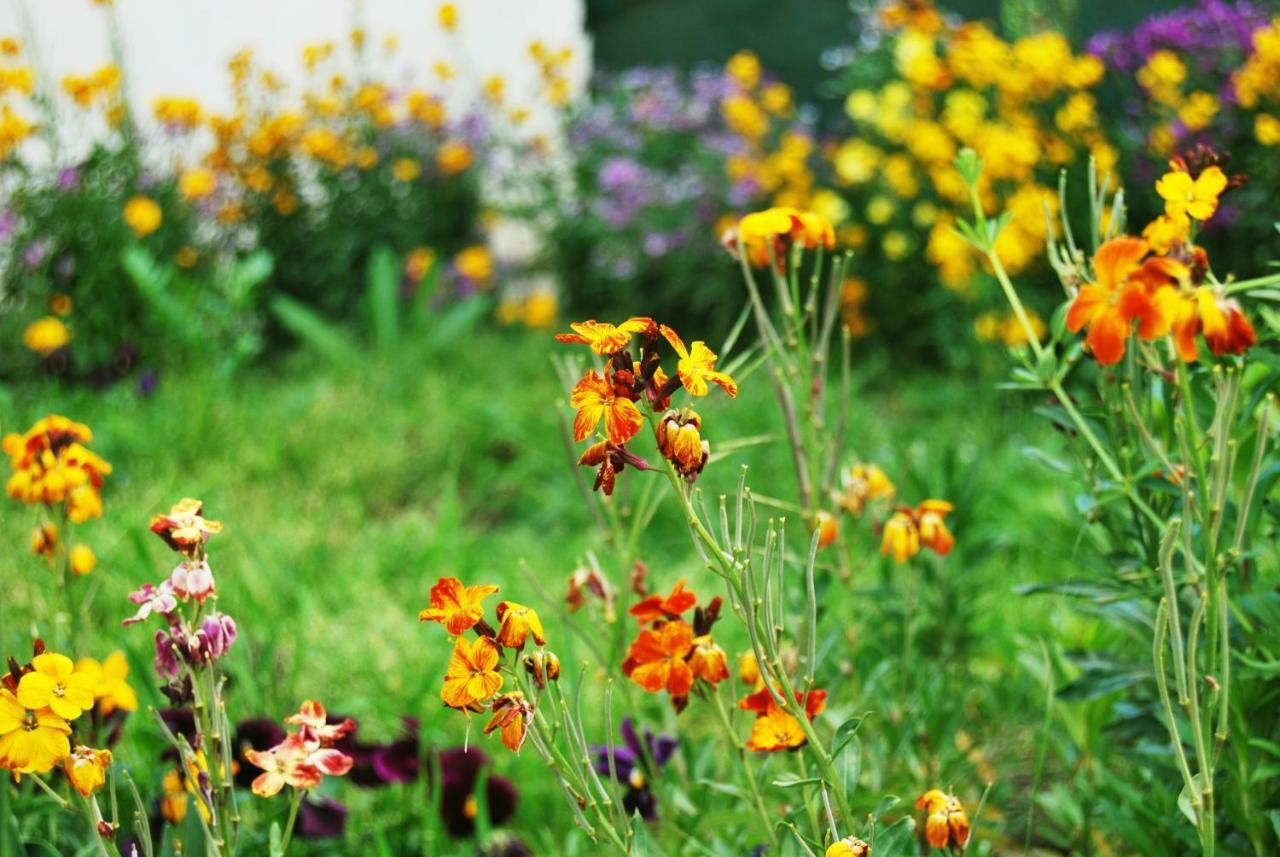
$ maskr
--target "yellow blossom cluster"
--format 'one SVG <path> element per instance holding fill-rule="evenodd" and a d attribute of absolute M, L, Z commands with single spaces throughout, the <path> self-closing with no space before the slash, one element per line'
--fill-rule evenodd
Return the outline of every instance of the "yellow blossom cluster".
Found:
<path fill-rule="evenodd" d="M 1258 110 L 1254 117 L 1253 131 L 1256 141 L 1265 146 L 1280 146 L 1280 17 L 1276 17 L 1270 25 L 1253 32 L 1253 51 L 1238 71 L 1233 75 L 1232 82 L 1237 100 L 1242 108 Z"/>
<path fill-rule="evenodd" d="M 37 421 L 25 434 L 8 434 L 3 441 L 3 451 L 10 459 L 12 473 L 5 487 L 9 496 L 29 505 L 65 506 L 68 519 L 77 524 L 102 515 L 102 504 L 100 493 L 104 477 L 113 470 L 107 462 L 86 447 L 92 440 L 92 433 L 88 426 L 57 415 L 51 415 Z"/>
<path fill-rule="evenodd" d="M 742 152 L 726 158 L 726 172 L 733 182 L 752 182 L 760 192 L 770 197 L 774 205 L 805 209 L 810 208 L 814 182 L 810 161 L 816 153 L 814 139 L 794 128 L 795 106 L 790 88 L 781 82 L 767 80 L 759 58 L 752 51 L 741 51 L 727 61 L 725 71 L 735 89 L 722 100 L 719 110 L 727 126 L 742 142 Z"/>
<path fill-rule="evenodd" d="M 1178 124 L 1187 132 L 1197 132 L 1206 129 L 1222 109 L 1217 94 L 1206 90 L 1188 87 L 1189 70 L 1183 58 L 1173 51 L 1165 49 L 1152 52 L 1135 76 L 1157 117 L 1147 136 L 1147 144 L 1156 155 L 1166 156 L 1172 153 L 1177 142 L 1174 126 Z"/>
<path fill-rule="evenodd" d="M 34 67 L 22 61 L 22 44 L 11 36 L 0 39 L 0 161 L 9 157 L 17 147 L 33 133 L 35 126 L 22 109 L 36 90 L 36 78 Z"/>
<path fill-rule="evenodd" d="M 1006 209 L 1013 215 L 996 248 L 1005 267 L 1016 273 L 1040 258 L 1047 236 L 1046 206 L 1053 215 L 1058 196 L 1049 185 L 1059 170 L 1085 153 L 1095 156 L 1102 171 L 1111 170 L 1118 155 L 1102 134 L 1093 91 L 1105 71 L 1100 59 L 1076 54 L 1061 33 L 1046 31 L 1009 42 L 981 21 L 950 24 L 926 3 L 893 3 L 881 8 L 881 22 L 888 34 L 893 77 L 878 88 L 857 87 L 850 92 L 844 105 L 855 132 L 829 152 L 836 179 L 851 204 L 841 237 L 855 248 L 877 239 L 881 254 L 891 262 L 903 261 L 922 248 L 944 284 L 963 293 L 978 270 L 977 258 L 953 230 L 957 215 L 970 207 L 968 190 L 951 164 L 960 148 L 974 148 L 988 166 L 979 189 L 980 202 L 990 212 Z M 926 234 L 925 247 L 916 248 L 914 235 Z"/>

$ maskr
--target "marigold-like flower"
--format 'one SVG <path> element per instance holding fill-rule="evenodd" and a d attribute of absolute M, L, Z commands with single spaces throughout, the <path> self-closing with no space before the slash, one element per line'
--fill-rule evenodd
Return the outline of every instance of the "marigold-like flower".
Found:
<path fill-rule="evenodd" d="M 545 634 L 540 618 L 532 608 L 510 601 L 503 601 L 498 604 L 496 609 L 499 625 L 496 636 L 497 641 L 505 647 L 519 650 L 523 648 L 529 636 L 532 635 L 536 644 L 543 647 L 546 643 Z"/>
<path fill-rule="evenodd" d="M 1126 343 L 1137 320 L 1140 337 L 1151 339 L 1161 336 L 1168 330 L 1168 322 L 1155 306 L 1152 291 L 1144 281 L 1131 277 L 1151 248 L 1144 239 L 1122 236 L 1107 241 L 1099 248 L 1093 260 L 1096 281 L 1082 286 L 1067 312 L 1066 325 L 1074 333 L 1088 326 L 1086 341 L 1100 365 L 1116 364 L 1123 356 Z"/>
<path fill-rule="evenodd" d="M 656 435 L 659 450 L 664 457 L 671 462 L 680 476 L 690 482 L 695 481 L 709 458 L 709 443 L 700 437 L 701 417 L 690 408 L 683 411 L 668 410 L 658 424 Z"/>
<path fill-rule="evenodd" d="M 193 498 L 184 498 L 173 506 L 168 514 L 154 516 L 150 524 L 150 530 L 162 538 L 170 548 L 190 558 L 199 554 L 210 537 L 222 532 L 222 524 L 217 521 L 207 520 L 203 515 L 203 502 Z"/>
<path fill-rule="evenodd" d="M 555 339 L 560 342 L 582 344 L 588 345 L 593 353 L 604 356 L 613 354 L 627 347 L 633 334 L 644 332 L 653 323 L 652 319 L 645 317 L 633 317 L 617 325 L 590 320 L 570 323 L 571 333 L 556 334 Z"/>
<path fill-rule="evenodd" d="M 471 642 L 460 636 L 456 642 L 447 668 L 441 694 L 445 703 L 451 707 L 465 709 L 490 698 L 500 689 L 504 678 L 495 670 L 501 657 L 498 645 L 489 637 L 479 637 Z"/>
<path fill-rule="evenodd" d="M 30 709 L 22 705 L 14 694 L 6 688 L 0 688 L 0 768 L 20 773 L 42 773 L 50 770 L 70 753 L 69 735 L 71 728 L 67 722 L 48 708 Z"/>
<path fill-rule="evenodd" d="M 78 745 L 63 763 L 63 770 L 69 782 L 82 796 L 87 797 L 101 789 L 106 783 L 106 773 L 112 762 L 112 753 L 105 749 L 100 750 Z"/>
<path fill-rule="evenodd" d="M 1215 355 L 1243 353 L 1256 342 L 1256 333 L 1236 300 L 1222 296 L 1218 291 L 1207 285 L 1193 285 L 1193 270 L 1175 258 L 1157 257 L 1147 260 L 1138 275 L 1155 289 L 1154 304 L 1169 320 L 1171 335 L 1179 357 L 1185 362 L 1195 362 L 1199 358 L 1196 336 L 1201 333 Z"/>
<path fill-rule="evenodd" d="M 451 635 L 460 635 L 481 621 L 484 613 L 483 599 L 498 591 L 498 587 L 493 585 L 464 586 L 459 579 L 452 577 L 440 578 L 430 591 L 430 606 L 419 613 L 419 621 L 434 621 L 444 625 Z"/>
<path fill-rule="evenodd" d="M 60 718 L 70 721 L 76 719 L 84 712 L 93 708 L 95 680 L 91 674 L 76 671 L 71 659 L 62 654 L 47 652 L 34 656 L 31 671 L 23 675 L 18 684 L 16 696 L 19 703 L 28 710 L 49 709 Z"/>
<path fill-rule="evenodd" d="M 1175 220 L 1187 216 L 1202 222 L 1211 218 L 1217 209 L 1219 197 L 1229 184 L 1229 179 L 1217 165 L 1207 167 L 1194 179 L 1186 170 L 1175 169 L 1161 177 L 1156 183 L 1156 191 L 1165 202 L 1165 215 Z"/>
<path fill-rule="evenodd" d="M 574 439 L 579 442 L 591 435 L 603 419 L 608 440 L 615 445 L 624 444 L 639 432 L 643 423 L 643 417 L 639 409 L 626 392 L 618 389 L 607 372 L 603 375 L 590 369 L 575 386 L 571 395 L 570 405 L 578 410 L 574 423 Z"/>
<path fill-rule="evenodd" d="M 503 743 L 513 752 L 519 752 L 527 736 L 527 725 L 533 719 L 534 707 L 519 690 L 498 696 L 494 699 L 491 706 L 493 714 L 483 730 L 483 734 L 487 735 L 500 728 Z"/>
<path fill-rule="evenodd" d="M 623 672 L 647 692 L 656 693 L 666 690 L 674 701 L 686 699 L 692 686 L 693 672 L 687 660 L 693 647 L 693 629 L 682 621 L 668 621 L 659 629 L 642 631 L 630 647 L 628 656 L 623 665 Z"/>
<path fill-rule="evenodd" d="M 852 836 L 848 836 L 834 842 L 826 849 L 824 857 L 868 857 L 871 853 L 871 846 L 859 838 Z"/>
<path fill-rule="evenodd" d="M 954 795 L 945 793 L 938 789 L 931 789 L 919 797 L 915 803 L 916 808 L 924 811 L 926 816 L 924 831 L 925 841 L 932 847 L 942 849 L 952 846 L 961 847 L 967 843 L 969 836 L 969 821 L 961 803 Z"/>
<path fill-rule="evenodd" d="M 146 196 L 138 195 L 129 199 L 123 208 L 122 215 L 123 220 L 133 231 L 138 238 L 144 237 L 156 231 L 162 223 L 162 212 L 160 206 L 153 200 Z"/>
<path fill-rule="evenodd" d="M 693 396 L 698 397 L 706 395 L 709 390 L 708 382 L 718 384 L 731 398 L 736 397 L 738 390 L 736 382 L 727 374 L 714 369 L 718 356 L 702 341 L 694 341 L 688 349 L 676 332 L 663 324 L 659 330 L 677 353 L 679 360 L 677 366 L 677 374 L 684 388 Z"/>
<path fill-rule="evenodd" d="M 47 316 L 32 322 L 24 331 L 22 340 L 25 347 L 43 357 L 47 357 L 54 352 L 67 346 L 71 340 L 71 332 L 64 322 L 53 316 Z"/>
<path fill-rule="evenodd" d="M 680 618 L 682 614 L 695 606 L 698 600 L 693 592 L 684 590 L 686 580 L 681 577 L 667 596 L 654 594 L 642 599 L 628 611 L 641 625 L 664 619 L 674 620 Z"/>

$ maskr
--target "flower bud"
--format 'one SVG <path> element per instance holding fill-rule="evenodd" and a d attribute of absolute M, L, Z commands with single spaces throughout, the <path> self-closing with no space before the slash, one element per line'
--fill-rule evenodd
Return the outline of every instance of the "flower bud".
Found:
<path fill-rule="evenodd" d="M 554 653 L 547 651 L 537 651 L 525 656 L 523 661 L 526 671 L 531 677 L 535 686 L 539 689 L 545 688 L 548 681 L 558 681 L 560 674 L 560 663 L 558 658 Z"/>

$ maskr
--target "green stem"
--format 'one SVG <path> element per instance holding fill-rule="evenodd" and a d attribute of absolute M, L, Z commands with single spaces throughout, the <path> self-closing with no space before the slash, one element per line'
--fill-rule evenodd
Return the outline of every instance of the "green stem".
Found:
<path fill-rule="evenodd" d="M 287 854 L 301 803 L 307 791 L 299 789 L 294 789 L 288 818 L 281 842 L 281 855 Z"/>
<path fill-rule="evenodd" d="M 727 740 L 734 749 L 743 776 L 749 787 L 755 807 L 771 844 L 776 849 L 779 844 L 777 833 L 771 821 L 756 779 L 747 761 L 747 751 L 734 729 L 717 687 L 710 695 L 714 701 L 720 724 Z"/>

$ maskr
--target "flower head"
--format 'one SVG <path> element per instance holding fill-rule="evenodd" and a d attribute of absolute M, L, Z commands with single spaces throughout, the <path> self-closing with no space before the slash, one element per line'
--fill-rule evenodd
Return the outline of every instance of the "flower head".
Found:
<path fill-rule="evenodd" d="M 593 490 L 601 490 L 607 497 L 612 494 L 616 484 L 617 474 L 628 466 L 641 470 L 649 469 L 646 461 L 627 450 L 625 446 L 614 443 L 608 440 L 602 440 L 586 449 L 578 461 L 579 465 L 598 469 L 593 485 Z"/>
<path fill-rule="evenodd" d="M 301 703 L 299 712 L 286 718 L 284 723 L 299 726 L 299 732 L 306 741 L 315 743 L 320 746 L 331 746 L 354 732 L 358 725 L 350 717 L 332 724 L 323 704 L 314 700 L 306 700 Z"/>
<path fill-rule="evenodd" d="M 99 790 L 105 785 L 106 773 L 112 762 L 112 753 L 108 750 L 98 750 L 83 746 L 79 746 L 63 761 L 63 770 L 72 786 L 83 796 L 87 797 Z"/>
<path fill-rule="evenodd" d="M 1229 184 L 1229 180 L 1220 167 L 1214 165 L 1206 168 L 1195 178 L 1186 170 L 1174 169 L 1156 182 L 1156 191 L 1165 201 L 1165 216 L 1175 220 L 1188 216 L 1202 222 L 1210 219 L 1216 211 L 1219 197 Z"/>
<path fill-rule="evenodd" d="M 221 522 L 204 519 L 202 501 L 192 498 L 184 498 L 174 505 L 168 514 L 154 516 L 150 524 L 151 531 L 161 537 L 170 548 L 192 559 L 202 553 L 205 544 L 211 536 L 222 532 Z"/>
<path fill-rule="evenodd" d="M 534 710 L 532 705 L 519 690 L 497 696 L 491 704 L 493 715 L 482 731 L 487 735 L 496 730 L 500 730 L 503 743 L 513 752 L 519 752 L 527 736 L 527 726 L 532 719 Z"/>
<path fill-rule="evenodd" d="M 645 726 L 643 742 L 637 732 L 631 717 L 625 717 L 620 726 L 624 744 L 611 747 L 603 745 L 592 746 L 593 766 L 600 776 L 615 776 L 627 789 L 623 797 L 623 807 L 628 814 L 638 813 L 647 821 L 657 820 L 657 798 L 650 786 L 652 781 L 673 756 L 678 746 L 678 740 L 672 736 L 655 733 Z"/>
<path fill-rule="evenodd" d="M 826 849 L 824 857 L 871 857 L 871 846 L 859 838 L 852 836 L 848 836 L 835 841 Z"/>
<path fill-rule="evenodd" d="M 46 357 L 67 346 L 71 341 L 71 332 L 64 322 L 54 316 L 47 316 L 39 319 L 28 325 L 24 331 L 22 339 L 24 346 L 42 357 Z"/>
<path fill-rule="evenodd" d="M 532 635 L 537 645 L 542 646 L 546 644 L 545 633 L 540 619 L 533 609 L 512 601 L 504 601 L 499 603 L 496 610 L 499 623 L 496 638 L 501 645 L 518 650 L 523 648 L 529 636 Z"/>
<path fill-rule="evenodd" d="M 602 375 L 590 369 L 575 386 L 571 394 L 570 405 L 578 410 L 574 423 L 574 441 L 582 441 L 592 434 L 603 419 L 607 438 L 614 445 L 623 445 L 639 432 L 643 423 L 643 417 L 630 392 L 616 385 L 608 372 Z"/>
<path fill-rule="evenodd" d="M 321 768 L 320 761 L 326 762 L 330 773 L 345 773 L 344 764 L 337 756 L 347 759 L 346 770 L 350 767 L 350 758 L 336 751 L 322 751 L 336 756 L 326 755 L 316 759 L 311 745 L 298 733 L 291 733 L 280 744 L 268 751 L 249 750 L 244 754 L 247 761 L 264 771 L 252 783 L 252 793 L 261 797 L 272 797 L 287 785 L 301 791 L 310 791 L 320 784 L 326 771 Z"/>
<path fill-rule="evenodd" d="M 153 613 L 167 616 L 177 609 L 177 598 L 169 580 L 165 580 L 157 587 L 149 583 L 143 585 L 137 590 L 129 595 L 129 599 L 140 606 L 135 614 L 121 623 L 126 626 L 144 621 Z"/>
<path fill-rule="evenodd" d="M 1157 338 L 1167 332 L 1169 323 L 1154 304 L 1152 291 L 1144 281 L 1132 277 L 1151 247 L 1144 239 L 1122 236 L 1107 241 L 1098 250 L 1093 259 L 1095 281 L 1081 286 L 1067 313 L 1066 325 L 1074 333 L 1088 326 L 1087 342 L 1099 364 L 1110 365 L 1119 361 L 1124 354 L 1126 342 L 1133 331 L 1134 321 L 1138 322 L 1139 335 L 1147 339 Z"/>
<path fill-rule="evenodd" d="M 653 323 L 652 319 L 645 317 L 632 317 L 618 325 L 591 320 L 570 323 L 571 333 L 556 334 L 556 341 L 588 345 L 593 353 L 605 356 L 611 355 L 626 348 L 633 334 L 645 332 Z"/>
<path fill-rule="evenodd" d="M 445 704 L 455 708 L 464 709 L 470 708 L 494 695 L 502 687 L 503 679 L 496 669 L 500 659 L 500 651 L 497 644 L 489 637 L 479 637 L 471 642 L 460 636 L 456 641 L 446 672 L 441 694 Z"/>
<path fill-rule="evenodd" d="M 717 384 L 731 397 L 736 397 L 738 390 L 737 383 L 727 374 L 714 369 L 718 357 L 703 341 L 694 341 L 688 349 L 676 332 L 663 324 L 659 330 L 678 354 L 677 374 L 686 391 L 692 396 L 698 397 L 706 395 L 709 390 L 708 382 Z"/>
<path fill-rule="evenodd" d="M 851 514 L 860 515 L 868 503 L 884 499 L 891 499 L 896 492 L 895 487 L 878 465 L 872 464 L 857 463 L 844 472 L 841 489 L 836 498 L 838 503 Z"/>
<path fill-rule="evenodd" d="M 71 659 L 61 654 L 46 652 L 33 657 L 32 670 L 23 675 L 17 686 L 17 699 L 25 709 L 34 710 L 47 708 L 64 720 L 73 720 L 94 707 L 95 677 L 89 673 L 76 671 Z"/>
<path fill-rule="evenodd" d="M 665 619 L 679 619 L 681 615 L 696 605 L 697 599 L 694 593 L 684 589 L 686 582 L 684 578 L 680 578 L 668 595 L 664 596 L 658 594 L 650 595 L 633 606 L 629 611 L 641 625 Z"/>
<path fill-rule="evenodd" d="M 162 212 L 160 206 L 149 197 L 138 195 L 129 199 L 123 208 L 122 215 L 123 220 L 133 231 L 136 237 L 142 238 L 156 231 L 162 223 Z"/>
<path fill-rule="evenodd" d="M 694 482 L 709 458 L 709 443 L 700 437 L 701 417 L 690 408 L 683 411 L 669 410 L 658 424 L 656 435 L 659 450 L 666 459 L 672 462 L 678 474 L 687 481 Z"/>
<path fill-rule="evenodd" d="M 954 510 L 954 505 L 944 500 L 930 499 L 924 501 L 914 508 L 900 506 L 884 524 L 882 532 L 881 555 L 893 557 L 895 562 L 901 563 L 914 556 L 925 546 L 941 556 L 948 555 L 954 546 L 954 537 L 945 523 L 945 516 Z"/>
<path fill-rule="evenodd" d="M 109 716 L 117 709 L 128 712 L 135 711 L 138 706 L 137 694 L 127 681 L 130 668 L 123 651 L 115 651 L 109 655 L 100 663 L 90 658 L 83 658 L 76 661 L 75 671 L 89 676 L 92 682 L 97 711 L 104 717 Z"/>
<path fill-rule="evenodd" d="M 623 672 L 649 693 L 668 692 L 677 708 L 681 708 L 692 686 L 693 673 L 687 659 L 693 649 L 693 629 L 682 620 L 667 621 L 659 628 L 642 631 L 630 647 L 628 655 L 623 664 Z"/>
<path fill-rule="evenodd" d="M 49 708 L 29 709 L 7 688 L 0 688 L 0 768 L 20 773 L 47 772 L 70 754 L 69 736 L 72 727 Z"/>
<path fill-rule="evenodd" d="M 931 789 L 919 797 L 915 803 L 916 808 L 925 811 L 924 838 L 930 846 L 941 849 L 952 846 L 961 847 L 967 843 L 969 836 L 969 820 L 959 799 L 938 789 Z"/>
<path fill-rule="evenodd" d="M 731 253 L 736 255 L 739 242 L 745 250 L 749 261 L 759 268 L 769 264 L 771 256 L 780 268 L 785 265 L 786 250 L 789 244 L 798 244 L 807 249 L 821 248 L 832 249 L 835 245 L 834 230 L 829 222 L 819 215 L 788 207 L 777 207 L 746 215 L 740 220 L 735 229 L 730 230 L 722 240 Z"/>
<path fill-rule="evenodd" d="M 739 709 L 756 712 L 757 717 L 746 745 L 752 752 L 768 752 L 797 748 L 807 743 L 807 737 L 801 723 L 793 714 L 779 706 L 773 694 L 764 687 L 739 701 Z M 826 690 L 816 689 L 803 694 L 797 692 L 795 697 L 796 703 L 803 711 L 806 718 L 811 721 L 825 709 Z"/>
<path fill-rule="evenodd" d="M 419 613 L 419 621 L 433 621 L 444 625 L 451 635 L 460 635 L 480 622 L 484 615 L 483 599 L 499 590 L 495 585 L 464 586 L 459 579 L 452 577 L 440 578 L 430 591 L 430 606 Z"/>

